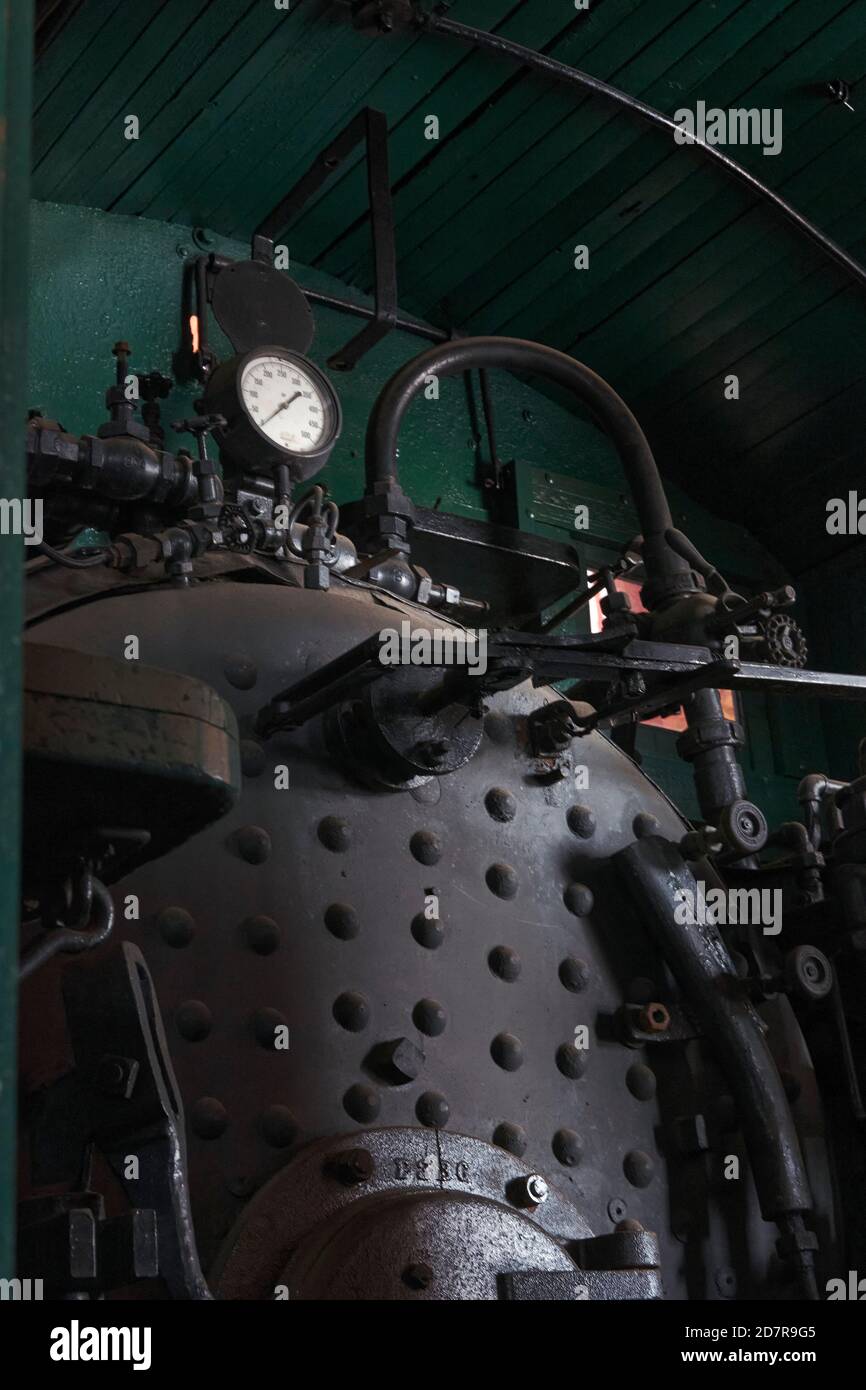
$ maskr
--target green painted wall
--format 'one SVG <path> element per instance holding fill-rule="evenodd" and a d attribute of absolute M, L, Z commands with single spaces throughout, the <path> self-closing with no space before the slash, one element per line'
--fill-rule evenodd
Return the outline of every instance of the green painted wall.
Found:
<path fill-rule="evenodd" d="M 131 342 L 135 369 L 171 371 L 172 356 L 180 344 L 180 294 L 183 259 L 197 253 L 190 228 L 83 208 L 35 202 L 31 212 L 32 233 L 30 406 L 39 407 L 74 433 L 93 431 L 105 417 L 103 397 L 113 369 L 111 344 L 120 337 Z M 608 442 L 593 425 L 508 375 L 492 380 L 500 457 L 519 460 L 521 469 L 540 468 L 610 488 L 613 498 L 624 490 L 621 468 Z M 444 380 L 439 402 L 419 400 L 410 411 L 401 439 L 401 468 L 405 486 L 417 503 L 480 518 L 487 515 L 474 475 L 478 444 L 463 380 Z M 750 696 L 745 707 L 752 738 L 745 760 L 752 792 L 773 819 L 794 814 L 793 788 L 804 771 L 827 763 L 821 722 L 794 702 L 787 705 Z M 363 442 L 369 408 L 383 384 L 403 362 L 425 347 L 417 338 L 395 332 L 348 374 L 331 374 L 345 407 L 344 433 L 323 476 L 338 502 L 358 497 L 363 485 Z M 719 521 L 674 486 L 669 488 L 674 516 L 729 577 L 750 590 L 784 578 L 778 565 L 741 526 Z M 675 758 L 671 734 L 643 729 L 639 737 L 647 771 L 688 811 L 696 812 L 689 770 Z M 358 320 L 332 310 L 316 309 L 317 331 L 311 354 L 320 365 L 359 328 Z M 163 407 L 165 423 L 191 412 L 198 386 L 177 387 Z M 344 294 L 345 287 L 328 274 L 295 265 L 292 273 L 307 287 Z M 528 503 L 521 510 L 522 526 L 561 540 L 569 538 L 566 530 L 538 519 Z M 213 249 L 241 258 L 249 254 L 245 244 L 215 236 Z M 628 507 L 623 507 L 622 542 L 635 531 Z M 168 430 L 167 447 L 190 444 Z M 228 356 L 231 348 L 214 333 L 216 350 Z"/>

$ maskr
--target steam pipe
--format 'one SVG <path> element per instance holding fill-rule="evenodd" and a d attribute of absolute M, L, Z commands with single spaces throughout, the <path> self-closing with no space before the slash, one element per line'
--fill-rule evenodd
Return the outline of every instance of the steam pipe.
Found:
<path fill-rule="evenodd" d="M 759 1017 L 736 974 L 734 964 L 718 929 L 706 922 L 682 922 L 678 903 L 698 903 L 698 882 L 675 846 L 658 836 L 649 836 L 616 853 L 613 861 L 616 872 L 643 924 L 647 927 L 677 980 L 686 1004 L 715 1053 L 736 1101 L 764 1220 L 773 1220 L 780 1226 L 785 1250 L 797 1269 L 807 1297 L 815 1298 L 814 1242 L 803 1225 L 803 1213 L 812 1210 L 811 1191 L 797 1133 L 780 1075 L 767 1043 Z"/>
<path fill-rule="evenodd" d="M 410 524 L 413 509 L 399 486 L 397 458 L 400 427 L 411 402 L 422 390 L 430 376 L 451 376 L 475 369 L 500 368 L 513 372 L 537 373 L 571 392 L 592 414 L 616 447 L 640 518 L 652 606 L 672 594 L 694 591 L 700 586 L 687 560 L 672 549 L 667 534 L 673 527 L 670 509 L 651 448 L 636 418 L 613 388 L 590 368 L 558 350 L 534 342 L 513 338 L 488 336 L 461 339 L 430 348 L 402 367 L 383 388 L 371 412 L 366 439 L 367 504 L 378 515 L 383 538 L 393 531 L 393 518 Z M 381 524 L 384 517 L 392 519 L 388 527 Z"/>

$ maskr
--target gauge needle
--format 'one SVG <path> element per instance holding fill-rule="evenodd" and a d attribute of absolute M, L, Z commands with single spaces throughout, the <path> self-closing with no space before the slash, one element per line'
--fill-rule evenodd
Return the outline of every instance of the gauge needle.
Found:
<path fill-rule="evenodd" d="M 278 414 L 289 406 L 303 394 L 299 390 L 291 397 L 282 402 L 261 424 L 266 425 Z"/>

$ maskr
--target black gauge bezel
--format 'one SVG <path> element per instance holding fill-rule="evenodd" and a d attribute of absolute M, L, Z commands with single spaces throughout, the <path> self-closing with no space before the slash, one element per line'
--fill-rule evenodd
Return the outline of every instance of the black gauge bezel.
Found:
<path fill-rule="evenodd" d="M 270 470 L 278 463 L 287 463 L 296 479 L 303 480 L 317 472 L 328 459 L 342 431 L 342 409 L 336 390 L 324 372 L 303 353 L 274 344 L 263 344 L 238 355 L 216 368 L 209 381 L 204 394 L 203 407 L 207 412 L 224 415 L 228 423 L 214 431 L 214 437 L 220 448 L 235 465 L 255 471 Z M 252 362 L 269 355 L 303 370 L 313 380 L 329 407 L 330 427 L 325 438 L 315 449 L 305 452 L 289 449 L 270 438 L 254 420 L 242 395 L 242 377 Z"/>

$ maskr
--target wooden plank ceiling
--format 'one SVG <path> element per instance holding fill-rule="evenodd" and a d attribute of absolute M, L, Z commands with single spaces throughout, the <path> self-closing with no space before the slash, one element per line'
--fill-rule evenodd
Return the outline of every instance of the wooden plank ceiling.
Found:
<path fill-rule="evenodd" d="M 288 13 L 260 0 L 85 0 L 60 16 L 50 0 L 50 30 L 35 79 L 35 197 L 246 235 L 360 107 L 377 105 L 389 118 L 402 309 L 446 326 L 536 338 L 574 353 L 610 379 L 634 408 L 650 435 L 664 472 L 712 510 L 748 525 L 796 574 L 819 562 L 831 543 L 824 530 L 824 500 L 857 487 L 861 476 L 866 294 L 790 228 L 699 157 L 620 111 L 439 35 L 361 37 L 336 0 L 292 0 Z M 757 106 L 784 110 L 784 148 L 774 157 L 750 146 L 729 151 L 862 260 L 866 260 L 866 88 L 856 89 L 866 67 L 866 9 L 861 0 L 592 0 L 586 12 L 566 0 L 454 0 L 451 17 L 507 35 L 603 78 L 668 113 L 702 99 L 714 107 Z M 364 167 L 350 158 L 291 233 L 292 257 L 371 289 Z M 836 78 L 851 84 L 853 111 L 829 98 L 825 86 Z M 121 139 L 123 116 L 139 116 L 140 139 Z M 576 243 L 590 246 L 590 270 L 572 268 Z M 724 399 L 723 377 L 738 374 L 740 401 Z M 423 138 L 427 114 L 440 118 L 439 141 Z"/>

